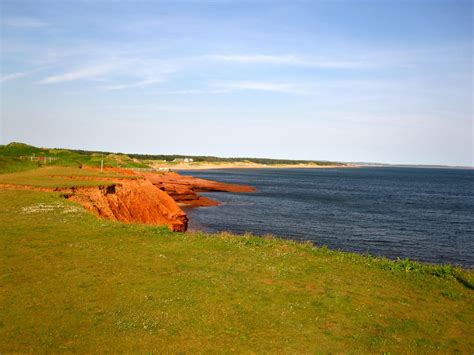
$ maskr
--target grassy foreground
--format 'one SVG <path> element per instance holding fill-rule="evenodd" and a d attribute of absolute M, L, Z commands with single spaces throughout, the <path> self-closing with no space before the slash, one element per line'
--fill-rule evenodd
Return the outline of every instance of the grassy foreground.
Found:
<path fill-rule="evenodd" d="M 128 225 L 99 219 L 53 193 L 26 191 L 0 191 L 0 353 L 11 352 L 190 352 L 228 351 L 249 352 L 297 352 L 414 353 L 451 352 L 472 353 L 474 346 L 474 322 L 473 291 L 469 288 L 473 273 L 446 267 L 432 267 L 406 262 L 392 262 L 275 239 L 264 239 L 250 236 L 238 237 L 227 234 L 214 235 L 173 233 L 161 228 L 139 225 Z"/>

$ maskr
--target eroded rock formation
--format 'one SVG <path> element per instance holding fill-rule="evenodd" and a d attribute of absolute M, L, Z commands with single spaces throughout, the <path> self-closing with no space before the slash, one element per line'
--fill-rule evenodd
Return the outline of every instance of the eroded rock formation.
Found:
<path fill-rule="evenodd" d="M 150 182 L 146 180 L 124 181 L 123 180 L 115 184 L 94 188 L 76 188 L 68 198 L 77 202 L 97 215 L 108 219 L 131 223 L 132 222 L 161 225 L 165 225 L 174 231 L 186 231 L 188 219 L 184 212 L 168 194 L 158 189 Z"/>
<path fill-rule="evenodd" d="M 213 206 L 218 205 L 218 202 L 202 196 L 197 195 L 200 192 L 231 192 L 235 193 L 252 192 L 256 190 L 253 187 L 245 185 L 240 185 L 230 184 L 187 176 L 183 176 L 173 172 L 168 173 L 157 174 L 151 173 L 145 173 L 143 176 L 161 190 L 166 192 L 177 202 L 184 205 L 201 206 Z"/>
<path fill-rule="evenodd" d="M 54 191 L 61 192 L 67 198 L 79 203 L 88 210 L 101 217 L 113 220 L 130 223 L 142 223 L 168 226 L 171 230 L 183 232 L 187 229 L 188 218 L 179 205 L 204 206 L 216 206 L 218 202 L 199 195 L 199 192 L 221 191 L 226 192 L 250 192 L 255 191 L 251 186 L 229 184 L 186 176 L 175 173 L 137 173 L 130 170 L 115 168 L 109 168 L 105 170 L 117 172 L 123 175 L 135 175 L 131 178 L 109 177 L 67 176 L 72 179 L 97 179 L 107 181 L 107 185 L 101 186 L 62 188 L 52 188 L 7 184 L 0 185 L 4 189 L 28 189 L 40 191 Z"/>

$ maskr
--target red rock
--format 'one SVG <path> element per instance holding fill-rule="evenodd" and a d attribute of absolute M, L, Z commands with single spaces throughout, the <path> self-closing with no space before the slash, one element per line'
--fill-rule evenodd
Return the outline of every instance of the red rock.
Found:
<path fill-rule="evenodd" d="M 41 191 L 58 191 L 68 198 L 77 202 L 100 217 L 130 223 L 142 223 L 168 226 L 171 230 L 183 232 L 187 229 L 188 218 L 178 204 L 192 206 L 217 206 L 218 202 L 203 196 L 199 196 L 198 192 L 220 191 L 227 192 L 251 192 L 256 190 L 250 186 L 229 184 L 186 176 L 182 176 L 176 173 L 148 173 L 140 174 L 128 169 L 114 168 L 106 168 L 105 171 L 113 171 L 125 175 L 136 175 L 136 179 L 119 178 L 109 177 L 99 178 L 110 182 L 111 185 L 94 187 L 54 188 L 42 188 L 30 186 L 12 185 L 0 185 L 0 189 L 29 189 Z M 74 179 L 96 179 L 98 177 L 74 176 Z M 97 171 L 97 168 L 83 167 L 83 168 Z"/>
<path fill-rule="evenodd" d="M 167 225 L 172 231 L 186 231 L 188 218 L 179 205 L 184 205 L 200 207 L 218 205 L 217 201 L 198 195 L 198 192 L 220 191 L 227 192 L 251 192 L 256 190 L 252 186 L 229 184 L 181 175 L 173 172 L 169 173 L 130 173 L 130 170 L 115 168 L 108 168 L 107 170 L 129 175 L 136 175 L 144 178 L 135 180 L 127 179 L 118 179 L 114 187 L 91 188 L 77 188 L 71 195 L 71 199 L 78 202 L 89 210 L 102 217 L 123 222 L 136 222 L 150 224 Z"/>
<path fill-rule="evenodd" d="M 186 215 L 171 197 L 166 193 L 157 188 L 147 180 L 139 180 L 137 181 L 122 181 L 113 185 L 103 187 L 91 188 L 79 188 L 75 189 L 69 198 L 81 204 L 87 209 L 100 216 L 108 219 L 131 223 L 136 222 L 148 224 L 167 225 L 172 231 L 186 231 L 188 219 Z"/>
<path fill-rule="evenodd" d="M 173 172 L 168 173 L 146 173 L 142 175 L 160 189 L 167 192 L 176 202 L 189 205 L 198 206 L 213 206 L 218 205 L 218 202 L 212 200 L 198 195 L 198 192 L 210 192 L 214 191 L 239 193 L 240 192 L 252 192 L 256 190 L 253 187 L 245 185 L 230 184 L 203 179 L 187 176 L 183 176 Z"/>

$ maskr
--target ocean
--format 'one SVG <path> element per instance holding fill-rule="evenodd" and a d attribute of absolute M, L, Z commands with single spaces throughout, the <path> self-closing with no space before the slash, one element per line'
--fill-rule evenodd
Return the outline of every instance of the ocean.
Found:
<path fill-rule="evenodd" d="M 250 232 L 257 235 L 272 234 L 279 237 L 297 240 L 308 240 L 318 245 L 325 245 L 330 248 L 395 258 L 399 257 L 434 263 L 449 263 L 474 268 L 474 170 L 420 168 L 368 167 L 349 169 L 235 169 L 180 171 L 181 174 L 225 182 L 251 185 L 258 190 L 253 193 L 238 194 L 217 192 L 201 194 L 221 202 L 220 206 L 185 209 L 190 219 L 190 229 L 210 232 L 229 231 L 236 233 Z"/>

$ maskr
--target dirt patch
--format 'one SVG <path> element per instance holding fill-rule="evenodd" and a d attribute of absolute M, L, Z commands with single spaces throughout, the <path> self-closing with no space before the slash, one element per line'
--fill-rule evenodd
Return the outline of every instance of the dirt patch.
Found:
<path fill-rule="evenodd" d="M 47 212 L 56 211 L 60 211 L 61 214 L 76 213 L 84 212 L 82 208 L 74 206 L 69 206 L 62 203 L 50 204 L 39 203 L 22 208 L 21 213 L 26 214 L 39 214 Z"/>

